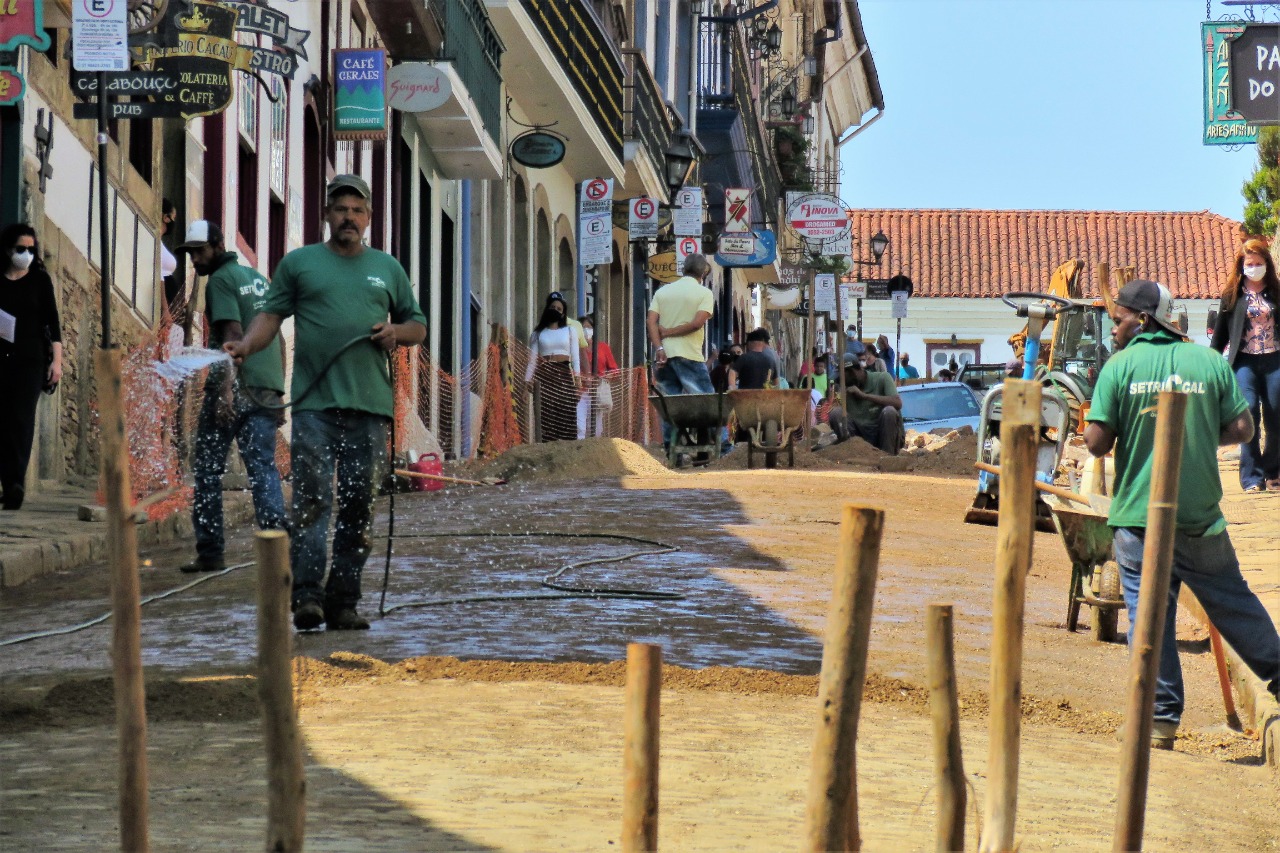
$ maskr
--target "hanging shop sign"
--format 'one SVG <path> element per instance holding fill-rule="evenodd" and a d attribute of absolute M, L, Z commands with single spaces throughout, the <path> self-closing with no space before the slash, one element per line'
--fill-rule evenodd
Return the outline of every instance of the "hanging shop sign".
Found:
<path fill-rule="evenodd" d="M 1238 36 L 1228 43 L 1229 57 L 1229 88 L 1231 109 L 1245 120 L 1255 124 L 1266 125 L 1280 125 L 1280 24 L 1245 24 Z"/>
<path fill-rule="evenodd" d="M 806 194 L 795 199 L 787 211 L 787 221 L 792 230 L 807 241 L 824 243 L 844 236 L 850 229 L 850 223 L 844 205 L 837 197 L 827 194 Z"/>
<path fill-rule="evenodd" d="M 512 158 L 518 163 L 529 168 L 548 168 L 558 164 L 565 158 L 566 148 L 565 141 L 550 133 L 535 130 L 527 132 L 517 137 L 511 144 L 510 151 Z"/>
<path fill-rule="evenodd" d="M 18 103 L 22 98 L 25 91 L 25 81 L 16 68 L 6 67 L 0 67 L 0 106 L 8 106 Z"/>
<path fill-rule="evenodd" d="M 0 5 L 0 52 L 12 52 L 25 45 L 41 52 L 50 48 L 50 41 L 43 22 L 44 0 L 8 0 Z"/>
<path fill-rule="evenodd" d="M 751 215 L 751 208 L 750 201 L 753 190 L 745 188 L 726 188 L 725 193 L 725 223 L 723 227 L 723 233 L 750 233 Z"/>
<path fill-rule="evenodd" d="M 338 140 L 386 140 L 387 134 L 386 52 L 382 50 L 358 49 L 336 49 L 334 53 L 335 85 L 333 105 L 334 138 Z"/>
<path fill-rule="evenodd" d="M 393 67 L 387 71 L 387 90 L 388 106 L 395 110 L 413 113 L 424 113 L 432 111 L 447 103 L 452 93 L 452 87 L 448 75 L 433 63 L 425 62 L 405 62 Z"/>
<path fill-rule="evenodd" d="M 161 94 L 152 102 L 160 115 L 180 117 L 187 120 L 224 111 L 231 101 L 233 89 L 230 76 L 240 47 L 235 40 L 236 10 L 217 3 L 192 2 L 189 12 L 176 3 L 167 8 L 162 47 L 146 47 L 142 67 L 161 78 L 171 78 L 177 80 L 178 88 Z M 120 106 L 143 107 L 141 103 Z M 135 114 L 126 117 L 152 117 Z"/>
<path fill-rule="evenodd" d="M 1247 121 L 1231 109 L 1230 82 L 1230 42 L 1244 30 L 1244 22 L 1202 22 L 1203 76 L 1203 145 L 1255 144 L 1257 140 L 1258 126 Z"/>
<path fill-rule="evenodd" d="M 646 263 L 646 274 L 651 278 L 664 283 L 670 283 L 682 277 L 676 261 L 676 255 L 674 251 L 651 256 Z"/>
<path fill-rule="evenodd" d="M 235 6 L 237 13 L 237 31 L 265 35 L 269 37 L 277 49 L 295 57 L 305 60 L 309 58 L 305 48 L 305 42 L 310 35 L 310 31 L 292 28 L 288 14 L 256 3 L 255 0 L 221 0 L 226 4 Z"/>
<path fill-rule="evenodd" d="M 745 235 L 722 235 L 715 259 L 719 265 L 727 267 L 757 267 L 766 266 L 775 262 L 777 255 L 775 234 L 769 229 L 756 229 Z M 732 243 L 736 240 L 750 240 L 750 246 L 735 247 Z M 744 248 L 748 250 L 743 252 L 725 251 L 737 248 Z"/>

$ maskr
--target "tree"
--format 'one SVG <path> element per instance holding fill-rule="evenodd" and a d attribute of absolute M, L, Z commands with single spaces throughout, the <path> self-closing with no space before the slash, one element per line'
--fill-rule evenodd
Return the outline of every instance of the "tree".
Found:
<path fill-rule="evenodd" d="M 1280 127 L 1262 127 L 1259 132 L 1257 146 L 1259 161 L 1251 176 L 1242 186 L 1242 194 L 1246 201 L 1244 208 L 1243 225 L 1248 235 L 1273 236 L 1280 225 Z"/>

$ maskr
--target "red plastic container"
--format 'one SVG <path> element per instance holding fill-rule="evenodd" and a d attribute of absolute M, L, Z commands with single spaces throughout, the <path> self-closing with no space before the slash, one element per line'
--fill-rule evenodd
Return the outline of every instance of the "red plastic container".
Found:
<path fill-rule="evenodd" d="M 442 460 L 437 454 L 430 453 L 421 455 L 418 461 L 409 464 L 408 468 L 415 473 L 441 475 L 443 471 Z M 435 491 L 443 489 L 445 485 L 444 481 L 410 477 L 410 490 L 415 491 Z"/>

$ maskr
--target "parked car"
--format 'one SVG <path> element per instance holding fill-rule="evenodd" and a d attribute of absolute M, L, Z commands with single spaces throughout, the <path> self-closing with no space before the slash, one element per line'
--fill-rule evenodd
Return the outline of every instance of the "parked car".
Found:
<path fill-rule="evenodd" d="M 934 382 L 917 385 L 903 386 L 897 389 L 903 403 L 902 415 L 905 428 L 919 432 L 928 432 L 939 428 L 956 429 L 966 426 L 977 429 L 980 417 L 980 403 L 970 386 L 960 382 Z"/>
<path fill-rule="evenodd" d="M 1002 384 L 1008 373 L 1006 365 L 1002 363 L 998 364 L 985 364 L 971 363 L 963 366 L 955 380 L 970 387 L 981 396 L 992 387 Z"/>

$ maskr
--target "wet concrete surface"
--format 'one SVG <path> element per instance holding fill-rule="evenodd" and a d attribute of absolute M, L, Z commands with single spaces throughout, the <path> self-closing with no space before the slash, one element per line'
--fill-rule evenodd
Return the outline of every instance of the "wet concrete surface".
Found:
<path fill-rule="evenodd" d="M 659 642 L 669 662 L 692 667 L 741 666 L 801 674 L 817 673 L 821 657 L 820 640 L 717 575 L 717 569 L 758 572 L 786 571 L 784 566 L 752 549 L 725 527 L 751 523 L 731 496 L 713 489 L 624 490 L 613 480 L 548 484 L 516 484 L 484 490 L 398 495 L 395 501 L 395 535 L 385 618 L 376 617 L 385 561 L 389 500 L 379 500 L 374 552 L 365 569 L 361 610 L 372 622 L 371 631 L 295 634 L 295 651 L 313 656 L 346 649 L 389 660 L 428 655 L 528 661 L 602 661 L 623 658 L 627 642 Z M 256 655 L 255 570 L 246 566 L 144 607 L 142 625 L 143 665 L 164 669 L 248 670 Z M 0 606 L 0 640 L 82 622 L 110 609 L 103 564 L 60 573 L 54 580 L 8 596 Z M 682 550 L 568 571 L 559 580 L 572 586 L 644 588 L 680 594 L 676 601 L 566 599 L 558 601 L 498 601 L 425 607 L 414 605 L 454 597 L 549 593 L 539 581 L 569 563 L 654 549 L 639 543 L 540 536 L 527 538 L 450 538 L 449 532 L 548 533 L 612 532 L 668 543 Z M 4 647 L 8 676 L 109 670 L 110 622 L 78 632 Z M 144 594 L 175 588 L 196 578 L 174 568 L 190 558 L 190 544 L 143 551 L 153 566 L 142 569 Z M 228 541 L 228 560 L 251 560 L 249 532 L 243 530 Z"/>

